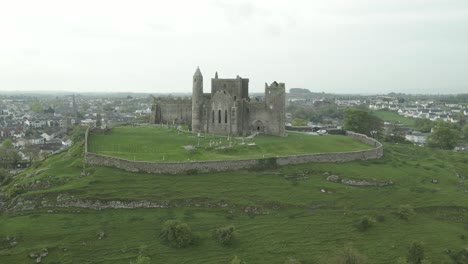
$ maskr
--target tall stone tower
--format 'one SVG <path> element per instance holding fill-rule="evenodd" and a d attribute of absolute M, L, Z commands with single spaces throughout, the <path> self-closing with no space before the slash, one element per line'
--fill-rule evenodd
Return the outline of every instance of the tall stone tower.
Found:
<path fill-rule="evenodd" d="M 201 122 L 202 115 L 201 110 L 202 112 L 203 94 L 203 77 L 199 68 L 198 66 L 193 77 L 192 103 L 192 131 L 195 132 L 201 132 L 201 128 L 202 120 Z"/>

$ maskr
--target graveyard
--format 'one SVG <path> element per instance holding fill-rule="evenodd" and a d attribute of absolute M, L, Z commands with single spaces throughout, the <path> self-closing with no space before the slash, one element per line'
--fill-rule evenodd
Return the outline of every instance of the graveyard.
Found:
<path fill-rule="evenodd" d="M 90 133 L 87 151 L 130 160 L 153 161 L 185 161 L 208 160 L 226 160 L 239 159 L 262 158 L 313 153 L 346 152 L 370 149 L 371 147 L 349 137 L 337 135 L 320 136 L 288 131 L 288 135 L 284 137 L 260 134 L 256 136 L 242 137 L 221 136 L 209 134 L 201 134 L 189 133 L 181 129 L 169 128 L 162 126 L 118 126 L 105 133 Z"/>

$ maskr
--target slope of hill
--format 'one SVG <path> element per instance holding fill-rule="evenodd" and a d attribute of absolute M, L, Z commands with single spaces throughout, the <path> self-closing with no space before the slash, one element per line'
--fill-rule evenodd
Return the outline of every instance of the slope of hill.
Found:
<path fill-rule="evenodd" d="M 411 242 L 416 239 L 425 243 L 426 257 L 434 263 L 452 263 L 450 252 L 456 252 L 468 243 L 464 238 L 468 236 L 468 156 L 459 153 L 426 149 L 409 145 L 386 145 L 385 157 L 379 160 L 342 163 L 307 164 L 262 171 L 242 171 L 188 175 L 157 175 L 125 172 L 117 169 L 101 167 L 84 167 L 82 161 L 82 144 L 76 144 L 69 150 L 51 157 L 36 167 L 14 177 L 11 182 L 1 187 L 3 203 L 0 219 L 0 263 L 35 263 L 35 255 L 47 247 L 47 256 L 42 258 L 42 263 L 129 263 L 139 255 L 150 256 L 152 263 L 228 263 L 236 255 L 249 263 L 284 263 L 289 256 L 307 263 L 327 263 L 327 259 L 348 243 L 368 257 L 370 263 L 394 263 L 398 257 L 404 257 Z M 188 223 L 200 237 L 199 245 L 181 249 L 172 248 L 160 243 L 158 236 L 164 222 L 170 219 L 175 219 Z M 212 232 L 215 228 L 233 224 L 239 232 L 238 240 L 231 246 L 221 246 L 212 239 Z M 411 204 L 416 213 L 407 220 L 401 219 L 397 212 L 402 204 Z M 374 226 L 362 232 L 355 226 L 364 215 L 376 219 Z"/>

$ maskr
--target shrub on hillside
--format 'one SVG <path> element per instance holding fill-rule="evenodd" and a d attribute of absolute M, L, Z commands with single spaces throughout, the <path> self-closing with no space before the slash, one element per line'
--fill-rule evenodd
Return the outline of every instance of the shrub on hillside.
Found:
<path fill-rule="evenodd" d="M 70 137 L 73 143 L 79 142 L 85 138 L 85 134 L 86 128 L 82 126 L 75 126 L 72 132 L 71 133 Z"/>
<path fill-rule="evenodd" d="M 418 241 L 413 241 L 410 246 L 408 250 L 407 257 L 407 262 L 410 264 L 421 264 L 424 258 L 424 246 L 422 242 Z"/>
<path fill-rule="evenodd" d="M 233 240 L 236 238 L 237 234 L 234 226 L 231 225 L 229 226 L 218 228 L 213 232 L 213 236 L 217 242 L 223 245 L 228 245 L 232 244 Z"/>
<path fill-rule="evenodd" d="M 361 231 L 365 231 L 374 225 L 375 221 L 375 220 L 370 217 L 366 216 L 365 216 L 361 218 L 357 224 L 357 228 Z"/>
<path fill-rule="evenodd" d="M 0 168 L 0 186 L 4 184 L 8 184 L 11 180 L 12 179 L 10 173 L 6 170 L 2 168 Z"/>
<path fill-rule="evenodd" d="M 180 222 L 176 220 L 169 220 L 165 222 L 164 226 L 160 232 L 159 238 L 162 242 L 167 244 L 173 247 L 180 248 L 195 244 L 197 242 L 198 238 L 193 232 L 188 224 Z"/>
<path fill-rule="evenodd" d="M 451 257 L 452 257 L 454 263 L 459 264 L 467 264 L 468 262 L 468 245 L 466 248 L 462 249 L 459 251 L 455 253 L 452 253 Z"/>
<path fill-rule="evenodd" d="M 402 219 L 407 220 L 415 214 L 414 211 L 414 209 L 411 205 L 407 204 L 403 204 L 405 205 L 400 205 L 398 212 L 399 217 Z"/>

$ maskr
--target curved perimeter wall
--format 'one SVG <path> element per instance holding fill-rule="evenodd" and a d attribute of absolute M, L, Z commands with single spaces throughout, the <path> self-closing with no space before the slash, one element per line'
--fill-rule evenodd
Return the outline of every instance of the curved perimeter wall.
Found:
<path fill-rule="evenodd" d="M 261 168 L 265 166 L 272 167 L 279 165 L 298 164 L 317 162 L 344 162 L 356 160 L 361 160 L 376 159 L 383 156 L 383 147 L 381 143 L 364 135 L 352 132 L 347 132 L 347 136 L 354 138 L 364 143 L 373 147 L 372 149 L 359 151 L 309 154 L 254 159 L 234 160 L 190 161 L 192 162 L 156 162 L 134 161 L 88 152 L 87 147 L 89 128 L 85 131 L 85 152 L 84 163 L 90 165 L 97 165 L 113 167 L 133 172 L 162 173 L 167 174 L 190 173 L 203 172 L 226 171 L 254 168 Z"/>

